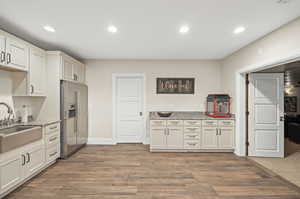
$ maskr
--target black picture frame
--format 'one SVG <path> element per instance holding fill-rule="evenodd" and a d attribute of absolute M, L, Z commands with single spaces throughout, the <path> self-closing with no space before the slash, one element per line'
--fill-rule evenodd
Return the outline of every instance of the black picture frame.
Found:
<path fill-rule="evenodd" d="M 157 78 L 156 81 L 156 93 L 159 94 L 194 94 L 195 90 L 195 78 Z"/>

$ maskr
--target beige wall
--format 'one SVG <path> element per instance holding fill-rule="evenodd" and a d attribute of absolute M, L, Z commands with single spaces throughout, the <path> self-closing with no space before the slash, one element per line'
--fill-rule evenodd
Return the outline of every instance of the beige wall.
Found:
<path fill-rule="evenodd" d="M 230 56 L 226 58 L 222 61 L 222 87 L 225 92 L 230 94 L 233 98 L 233 112 L 235 112 L 235 101 L 236 95 L 235 90 L 236 86 L 235 79 L 235 73 L 239 71 L 248 69 L 251 70 L 255 68 L 256 66 L 261 65 L 286 56 L 287 57 L 298 52 L 300 53 L 300 18 L 299 18 L 286 25 L 264 37 L 241 49 Z"/>
<path fill-rule="evenodd" d="M 89 89 L 89 113 L 90 117 L 89 126 L 89 135 L 90 139 L 97 139 L 108 140 L 112 138 L 112 73 L 144 73 L 146 78 L 146 102 L 147 110 L 153 110 L 156 106 L 171 108 L 175 106 L 179 109 L 181 108 L 191 110 L 195 110 L 204 111 L 206 98 L 208 93 L 216 93 L 221 92 L 220 73 L 220 63 L 217 61 L 112 61 L 86 60 L 87 68 L 87 82 Z M 156 95 L 156 77 L 195 77 L 195 95 Z"/>

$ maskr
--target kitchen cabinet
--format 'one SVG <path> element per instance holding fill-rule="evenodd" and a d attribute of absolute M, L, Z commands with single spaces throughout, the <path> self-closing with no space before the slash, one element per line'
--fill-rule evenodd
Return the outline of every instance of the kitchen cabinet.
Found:
<path fill-rule="evenodd" d="M 13 82 L 13 95 L 16 96 L 41 96 L 43 97 L 47 95 L 46 86 L 46 51 L 43 50 L 35 47 L 31 47 L 29 52 L 30 56 L 30 66 L 28 72 L 16 72 L 12 73 Z"/>
<path fill-rule="evenodd" d="M 73 64 L 72 60 L 64 56 L 62 58 L 63 77 L 63 79 L 66 80 L 70 80 L 70 81 L 74 80 L 74 72 L 73 74 L 74 70 L 73 72 L 74 67 L 73 69 Z"/>
<path fill-rule="evenodd" d="M 202 147 L 205 149 L 217 149 L 218 147 L 218 141 L 217 128 L 213 127 L 203 127 L 202 130 Z"/>
<path fill-rule="evenodd" d="M 234 120 L 230 120 L 226 119 L 222 120 L 218 119 L 202 119 L 204 120 L 199 119 L 195 120 L 150 120 L 150 151 L 169 151 L 175 150 L 181 152 L 196 151 L 220 151 L 229 152 L 233 151 L 234 147 Z"/>
<path fill-rule="evenodd" d="M 150 144 L 152 148 L 160 149 L 167 148 L 166 130 L 165 128 L 157 128 L 153 127 L 151 130 L 151 144 Z"/>
<path fill-rule="evenodd" d="M 24 175 L 25 175 L 24 177 L 26 178 L 31 176 L 37 172 L 42 169 L 45 163 L 45 149 L 43 145 L 39 145 L 37 146 L 31 147 L 27 149 L 26 153 L 24 153 L 26 162 L 25 166 L 26 164 Z"/>
<path fill-rule="evenodd" d="M 8 67 L 10 67 L 23 70 L 26 71 L 28 70 L 29 56 L 28 51 L 29 53 L 29 48 L 24 42 L 8 37 L 6 39 L 6 63 Z"/>
<path fill-rule="evenodd" d="M 30 48 L 30 65 L 29 72 L 28 77 L 29 75 L 28 90 L 28 94 L 34 96 L 46 96 L 46 52 L 43 50 L 35 48 Z"/>
<path fill-rule="evenodd" d="M 226 149 L 232 149 L 234 146 L 234 128 L 232 127 L 220 127 L 219 130 L 219 148 Z"/>
<path fill-rule="evenodd" d="M 19 184 L 23 179 L 23 168 L 25 160 L 25 156 L 23 155 L 18 151 L 16 152 L 11 153 L 1 160 L 0 167 L 0 195 L 15 186 Z"/>
<path fill-rule="evenodd" d="M 12 35 L 1 30 L 0 31 L 0 68 L 5 70 L 14 71 L 28 71 L 29 65 L 29 44 L 26 42 Z"/>
<path fill-rule="evenodd" d="M 64 55 L 62 57 L 62 79 L 72 81 L 83 83 L 85 82 L 85 66 L 81 63 L 68 56 Z"/>
<path fill-rule="evenodd" d="M 45 163 L 44 146 L 43 140 L 30 144 L 26 145 L 20 148 L 1 154 L 0 165 L 0 199 L 2 194 L 13 188 L 21 183 L 28 178 L 32 176 L 43 168 Z"/>
<path fill-rule="evenodd" d="M 151 129 L 151 148 L 154 149 L 171 149 L 169 150 L 176 149 L 182 149 L 183 147 L 183 128 L 179 125 L 182 125 L 182 121 L 179 120 L 175 121 L 176 120 L 165 122 L 167 121 L 162 121 L 156 120 L 158 121 L 151 121 L 152 124 Z"/>
<path fill-rule="evenodd" d="M 183 132 L 182 127 L 168 127 L 167 130 L 167 148 L 170 149 L 183 149 Z"/>
<path fill-rule="evenodd" d="M 202 147 L 205 149 L 233 149 L 234 147 L 234 121 L 232 120 L 214 120 L 216 121 L 205 120 L 204 122 L 203 120 L 202 137 Z"/>

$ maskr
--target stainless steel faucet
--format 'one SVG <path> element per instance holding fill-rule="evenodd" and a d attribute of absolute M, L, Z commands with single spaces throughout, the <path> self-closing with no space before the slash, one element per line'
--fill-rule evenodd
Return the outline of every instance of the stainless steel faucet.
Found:
<path fill-rule="evenodd" d="M 8 117 L 3 119 L 4 120 L 0 120 L 0 127 L 6 126 L 10 125 L 14 123 L 14 115 L 13 110 L 7 103 L 1 102 L 0 101 L 0 106 L 2 105 L 6 107 L 7 109 Z"/>

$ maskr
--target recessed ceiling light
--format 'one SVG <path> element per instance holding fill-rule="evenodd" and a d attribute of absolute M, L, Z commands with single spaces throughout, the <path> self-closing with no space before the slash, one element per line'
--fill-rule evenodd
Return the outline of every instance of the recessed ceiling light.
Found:
<path fill-rule="evenodd" d="M 55 30 L 52 26 L 46 25 L 42 28 L 45 28 L 43 29 L 49 32 L 55 32 Z"/>
<path fill-rule="evenodd" d="M 107 27 L 107 31 L 111 33 L 117 33 L 118 31 L 117 27 L 113 25 L 111 25 Z"/>
<path fill-rule="evenodd" d="M 179 32 L 179 33 L 184 34 L 188 33 L 190 29 L 189 26 L 185 25 L 184 25 L 180 27 Z"/>
<path fill-rule="evenodd" d="M 247 29 L 243 26 L 240 26 L 234 29 L 234 34 L 239 34 L 245 31 Z"/>

